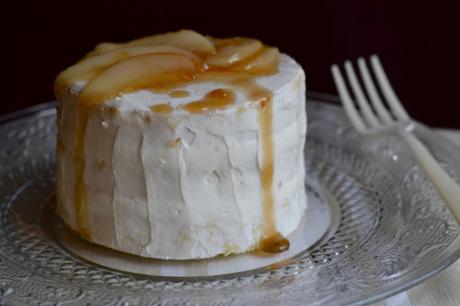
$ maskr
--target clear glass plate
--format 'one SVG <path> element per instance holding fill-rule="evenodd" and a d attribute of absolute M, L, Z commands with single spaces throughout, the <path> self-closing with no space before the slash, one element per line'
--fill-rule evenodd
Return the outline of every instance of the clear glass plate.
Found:
<path fill-rule="evenodd" d="M 339 210 L 327 235 L 315 245 L 293 257 L 276 264 L 254 270 L 218 276 L 202 277 L 165 277 L 128 273 L 93 264 L 65 250 L 55 239 L 54 195 L 55 139 L 56 132 L 54 103 L 45 104 L 0 119 L 0 304 L 17 305 L 48 305 L 55 304 L 78 305 L 174 305 L 178 304 L 235 305 L 272 304 L 289 305 L 310 304 L 365 304 L 405 290 L 440 271 L 460 257 L 460 231 L 430 182 L 420 170 L 404 143 L 392 133 L 376 137 L 363 137 L 356 134 L 349 125 L 341 109 L 332 103 L 336 98 L 318 94 L 309 96 L 307 110 L 309 118 L 306 157 L 307 180 L 318 182 L 329 204 Z M 416 130 L 419 137 L 454 178 L 460 182 L 460 155 L 454 152 L 460 149 L 420 124 Z"/>

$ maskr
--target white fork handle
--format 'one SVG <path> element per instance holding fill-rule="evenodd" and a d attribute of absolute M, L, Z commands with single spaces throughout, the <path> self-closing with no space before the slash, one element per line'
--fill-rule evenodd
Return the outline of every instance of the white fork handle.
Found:
<path fill-rule="evenodd" d="M 410 132 L 401 129 L 400 134 L 406 141 L 425 173 L 429 177 L 452 214 L 456 220 L 459 225 L 460 223 L 460 186 L 450 177 L 433 157 L 421 142 Z"/>

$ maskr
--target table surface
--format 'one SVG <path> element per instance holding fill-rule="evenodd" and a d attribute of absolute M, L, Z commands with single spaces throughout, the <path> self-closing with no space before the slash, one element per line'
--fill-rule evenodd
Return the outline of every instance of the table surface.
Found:
<path fill-rule="evenodd" d="M 460 305 L 460 259 L 442 272 L 407 291 L 400 293 L 375 304 L 371 306 L 410 306 L 431 305 L 456 306 Z M 437 129 L 437 131 L 457 145 L 460 153 L 460 130 Z"/>

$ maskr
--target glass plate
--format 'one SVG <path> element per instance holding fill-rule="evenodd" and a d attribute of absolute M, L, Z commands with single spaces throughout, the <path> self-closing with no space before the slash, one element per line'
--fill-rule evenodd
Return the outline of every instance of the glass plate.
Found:
<path fill-rule="evenodd" d="M 393 133 L 372 137 L 359 136 L 351 129 L 340 107 L 332 104 L 334 97 L 316 94 L 309 96 L 307 110 L 309 119 L 306 155 L 307 180 L 318 182 L 328 202 L 339 209 L 338 217 L 334 218 L 329 233 L 318 243 L 288 260 L 255 270 L 211 277 L 175 277 L 151 276 L 122 272 L 88 262 L 68 252 L 56 241 L 53 227 L 55 148 L 55 103 L 50 103 L 22 111 L 0 119 L 0 304 L 17 305 L 149 305 L 204 304 L 208 305 L 271 304 L 289 305 L 308 304 L 328 304 L 333 305 L 370 303 L 409 288 L 440 271 L 455 261 L 460 255 L 460 231 L 430 182 L 418 167 L 404 143 Z M 419 137 L 454 178 L 460 182 L 460 155 L 454 153 L 458 148 L 428 128 L 419 125 L 416 130 Z"/>

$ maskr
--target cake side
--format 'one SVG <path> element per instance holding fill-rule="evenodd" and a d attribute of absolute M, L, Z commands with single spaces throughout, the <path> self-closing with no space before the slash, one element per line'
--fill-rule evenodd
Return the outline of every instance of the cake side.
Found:
<path fill-rule="evenodd" d="M 90 241 L 129 253 L 148 257 L 178 259 L 205 258 L 223 254 L 239 253 L 258 248 L 266 230 L 261 176 L 264 162 L 264 144 L 261 138 L 260 107 L 249 98 L 244 90 L 230 84 L 209 81 L 183 85 L 167 92 L 154 92 L 142 89 L 106 100 L 88 115 L 84 140 L 84 161 L 83 180 L 85 186 L 86 218 L 87 226 L 91 231 Z M 306 207 L 304 183 L 303 151 L 306 129 L 304 74 L 300 66 L 287 56 L 282 56 L 277 73 L 255 77 L 255 82 L 270 92 L 273 156 L 275 162 L 271 179 L 273 202 L 274 229 L 285 237 L 296 228 Z M 75 149 L 79 96 L 85 82 L 74 82 L 60 93 L 60 148 L 58 152 L 58 211 L 65 222 L 74 230 L 79 231 L 77 213 L 75 207 Z M 222 89 L 234 93 L 236 99 L 224 107 L 205 112 L 191 113 L 182 107 L 204 96 L 208 92 Z M 186 92 L 175 96 L 170 93 L 179 90 Z"/>

